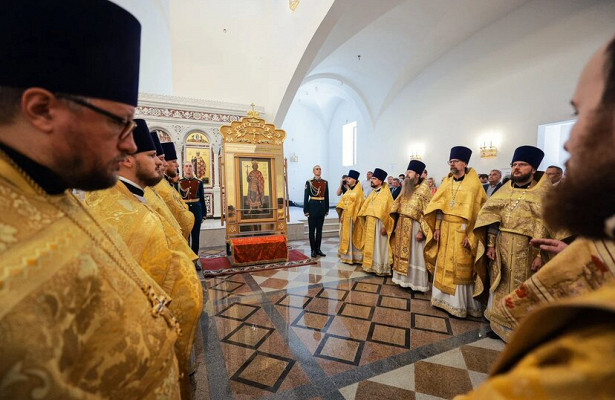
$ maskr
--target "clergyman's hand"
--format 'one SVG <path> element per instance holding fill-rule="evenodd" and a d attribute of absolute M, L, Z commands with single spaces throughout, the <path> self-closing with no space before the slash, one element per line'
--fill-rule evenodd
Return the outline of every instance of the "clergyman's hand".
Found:
<path fill-rule="evenodd" d="M 425 238 L 424 234 L 420 231 L 418 232 L 417 232 L 416 236 L 416 240 L 419 241 L 419 242 L 424 240 Z"/>
<path fill-rule="evenodd" d="M 387 230 L 383 227 L 381 227 L 380 232 L 382 236 L 388 235 L 387 234 Z"/>
<path fill-rule="evenodd" d="M 494 259 L 495 261 L 496 253 L 496 252 L 494 247 L 489 247 L 487 250 L 486 254 L 487 258 L 488 258 L 493 261 Z"/>
<path fill-rule="evenodd" d="M 538 247 L 542 250 L 557 254 L 564 250 L 568 246 L 565 242 L 554 239 L 538 238 L 536 239 L 532 239 L 530 242 L 533 246 Z"/>
<path fill-rule="evenodd" d="M 440 230 L 435 230 L 433 234 L 433 237 L 436 242 L 439 242 L 440 236 Z"/>
<path fill-rule="evenodd" d="M 467 237 L 468 236 L 464 237 L 463 241 L 462 242 L 462 246 L 467 249 L 471 249 L 469 241 Z"/>
<path fill-rule="evenodd" d="M 532 264 L 531 269 L 533 271 L 537 271 L 543 266 L 543 262 L 541 257 L 539 256 L 535 258 Z"/>

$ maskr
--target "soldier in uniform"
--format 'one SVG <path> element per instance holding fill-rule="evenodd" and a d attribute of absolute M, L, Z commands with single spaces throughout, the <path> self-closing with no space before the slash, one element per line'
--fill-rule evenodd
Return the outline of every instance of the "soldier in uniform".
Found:
<path fill-rule="evenodd" d="M 179 186 L 180 194 L 185 202 L 188 204 L 189 210 L 193 213 L 195 218 L 194 225 L 190 234 L 192 250 L 197 254 L 199 249 L 199 239 L 202 220 L 206 218 L 207 210 L 204 198 L 204 189 L 202 181 L 194 177 L 192 164 L 189 162 L 185 162 L 183 168 L 184 178 L 180 179 Z M 197 270 L 201 269 L 197 263 Z"/>
<path fill-rule="evenodd" d="M 314 178 L 306 182 L 304 194 L 304 214 L 308 218 L 309 232 L 309 236 L 311 251 L 311 257 L 326 256 L 321 250 L 322 229 L 325 217 L 328 215 L 329 207 L 329 194 L 327 181 L 321 178 L 321 167 L 317 165 L 313 167 Z"/>

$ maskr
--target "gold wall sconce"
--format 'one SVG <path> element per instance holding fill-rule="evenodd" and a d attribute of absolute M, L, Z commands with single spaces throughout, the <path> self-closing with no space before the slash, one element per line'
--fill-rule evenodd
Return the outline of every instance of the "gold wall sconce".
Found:
<path fill-rule="evenodd" d="M 480 147 L 480 157 L 483 158 L 493 158 L 497 156 L 497 149 L 493 144 L 491 141 L 488 147 L 485 142 L 484 144 L 483 142 L 483 146 Z"/>

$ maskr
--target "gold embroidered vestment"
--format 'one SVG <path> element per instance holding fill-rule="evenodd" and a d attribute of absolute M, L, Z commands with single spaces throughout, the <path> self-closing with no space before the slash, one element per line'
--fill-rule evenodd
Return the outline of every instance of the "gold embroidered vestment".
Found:
<path fill-rule="evenodd" d="M 544 173 L 538 182 L 534 181 L 528 189 L 514 188 L 512 182 L 505 184 L 487 200 L 480 212 L 475 227 L 479 240 L 476 258 L 477 260 L 476 295 L 480 294 L 486 286 L 493 295 L 492 304 L 496 304 L 532 275 L 531 267 L 534 260 L 540 254 L 539 250 L 528 242 L 533 238 L 550 238 L 551 234 L 542 217 L 542 207 L 543 199 L 547 192 L 552 187 Z M 486 237 L 483 232 L 490 226 L 496 226 L 499 231 L 495 240 L 496 259 L 492 261 L 488 260 L 485 254 L 487 249 Z M 503 323 L 505 321 L 493 321 L 490 308 L 484 313 L 492 322 Z M 490 281 L 486 282 L 485 266 L 487 267 Z M 483 233 L 478 235 L 478 230 Z"/>
<path fill-rule="evenodd" d="M 428 205 L 425 211 L 426 230 L 425 259 L 428 270 L 433 274 L 437 260 L 438 270 L 434 278 L 433 285 L 446 294 L 455 295 L 456 285 L 466 285 L 474 283 L 474 263 L 478 242 L 478 237 L 473 230 L 475 221 L 482 206 L 487 199 L 485 192 L 474 169 L 470 168 L 461 182 L 454 181 L 451 173 L 445 179 Z M 433 237 L 433 231 L 440 228 L 440 239 L 437 243 Z M 470 249 L 463 248 L 462 243 L 466 236 L 470 245 Z M 442 212 L 442 220 L 438 222 L 437 217 L 438 212 Z"/>
<path fill-rule="evenodd" d="M 164 179 L 152 188 L 153 190 L 160 195 L 175 218 L 180 226 L 183 237 L 187 240 L 190 236 L 190 234 L 195 222 L 195 218 L 193 213 L 189 211 L 187 204 L 183 201 L 179 192 L 169 185 L 170 184 Z"/>
<path fill-rule="evenodd" d="M 364 200 L 364 195 L 361 184 L 357 181 L 355 187 L 346 191 L 342 196 L 336 207 L 340 220 L 341 225 L 340 232 L 340 241 L 338 253 L 345 255 L 352 251 L 352 246 L 360 250 L 363 246 L 363 219 L 358 217 L 360 209 Z M 349 237 L 352 223 L 352 238 Z"/>
<path fill-rule="evenodd" d="M 120 181 L 110 189 L 87 193 L 85 205 L 117 230 L 140 265 L 173 299 L 169 307 L 179 322 L 182 332 L 175 346 L 182 379 L 182 398 L 189 389 L 188 373 L 189 357 L 203 304 L 202 288 L 193 263 L 184 253 L 169 248 L 161 219 L 148 205 L 141 203 Z"/>
<path fill-rule="evenodd" d="M 417 222 L 421 227 L 421 232 L 426 232 L 427 228 L 423 213 L 432 198 L 431 190 L 427 184 L 425 179 L 421 184 L 417 185 L 410 198 L 406 200 L 400 194 L 394 202 L 390 212 L 394 222 L 394 229 L 390 239 L 390 243 L 393 255 L 393 269 L 397 272 L 403 275 L 407 275 L 411 251 L 409 244 L 416 238 L 411 238 L 413 221 Z"/>
<path fill-rule="evenodd" d="M 393 229 L 393 221 L 389 214 L 393 203 L 393 199 L 387 184 L 383 184 L 379 191 L 373 190 L 363 203 L 359 212 L 358 216 L 364 218 L 363 253 L 363 268 L 369 270 L 372 266 L 375 240 L 380 236 L 380 232 L 376 232 L 376 225 L 378 220 L 380 220 L 387 233 L 387 247 L 388 245 L 388 238 L 391 234 Z M 392 262 L 392 255 L 389 248 L 389 256 L 386 262 L 388 267 Z"/>
<path fill-rule="evenodd" d="M 5 159 L 0 159 L 0 273 L 0 398 L 23 399 L 120 399 L 130 400 L 153 399 L 179 399 L 179 373 L 173 347 L 177 338 L 176 326 L 163 307 L 157 313 L 158 305 L 153 300 L 168 297 L 162 290 L 138 265 L 116 232 L 91 216 L 71 193 L 48 196 Z"/>

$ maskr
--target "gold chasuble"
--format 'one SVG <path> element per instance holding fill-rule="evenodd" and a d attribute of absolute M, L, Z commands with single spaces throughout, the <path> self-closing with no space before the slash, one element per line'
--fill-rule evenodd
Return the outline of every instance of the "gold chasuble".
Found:
<path fill-rule="evenodd" d="M 152 188 L 164 201 L 181 228 L 182 235 L 187 240 L 189 239 L 191 231 L 193 227 L 195 218 L 193 213 L 189 211 L 187 204 L 182 200 L 181 196 L 174 188 L 170 186 L 166 179 L 164 179 Z"/>
<path fill-rule="evenodd" d="M 413 222 L 417 222 L 420 226 L 421 232 L 426 232 L 428 228 L 424 218 L 424 211 L 432 198 L 431 189 L 428 185 L 426 179 L 421 184 L 417 185 L 409 199 L 404 199 L 401 193 L 395 200 L 391 209 L 390 214 L 394 222 L 394 230 L 391 236 L 390 240 L 393 256 L 393 270 L 403 275 L 407 275 L 411 256 L 411 252 L 410 243 L 416 239 L 412 236 L 413 228 Z"/>
<path fill-rule="evenodd" d="M 392 256 L 388 241 L 393 229 L 393 220 L 390 216 L 389 213 L 393 204 L 393 200 L 388 184 L 384 183 L 379 190 L 373 190 L 363 203 L 360 209 L 358 216 L 363 217 L 364 223 L 364 233 L 362 241 L 363 245 L 363 269 L 367 272 L 372 272 L 381 275 L 390 275 L 391 271 L 390 266 L 392 262 Z M 386 247 L 388 255 L 387 260 L 375 260 L 383 263 L 383 265 L 374 265 L 374 248 L 377 244 L 376 241 L 381 239 L 383 235 L 376 231 L 377 226 L 383 226 L 387 232 L 386 243 Z"/>
<path fill-rule="evenodd" d="M 364 222 L 363 218 L 358 218 L 359 212 L 364 201 L 364 195 L 361 184 L 357 181 L 356 185 L 353 188 L 346 191 L 341 198 L 336 207 L 341 222 L 340 231 L 340 242 L 338 252 L 341 261 L 345 263 L 351 264 L 362 261 L 362 257 L 353 258 L 353 246 L 360 251 L 363 248 Z"/>
<path fill-rule="evenodd" d="M 158 213 L 162 221 L 165 233 L 169 246 L 173 250 L 180 251 L 186 254 L 190 260 L 195 261 L 199 258 L 192 250 L 188 244 L 188 242 L 182 235 L 181 227 L 171 212 L 162 198 L 152 188 L 148 187 L 144 191 L 144 197 L 151 208 Z"/>
<path fill-rule="evenodd" d="M 615 319 L 615 281 L 611 280 L 598 289 L 573 299 L 561 300 L 534 310 L 522 322 L 492 369 L 490 377 L 471 393 L 457 397 L 453 400 L 493 400 L 516 399 L 549 400 L 614 399 L 615 389 Z"/>
<path fill-rule="evenodd" d="M 526 281 L 500 301 L 493 304 L 491 328 L 505 341 L 509 341 L 512 331 L 518 327 L 519 322 L 532 310 L 541 304 L 552 303 L 561 299 L 576 297 L 595 290 L 612 280 L 615 274 L 615 241 L 598 240 L 594 241 L 583 238 L 579 238 L 546 264 Z"/>
<path fill-rule="evenodd" d="M 454 181 L 452 174 L 447 177 L 440 186 L 425 210 L 426 231 L 425 258 L 428 269 L 433 275 L 437 260 L 438 264 L 437 273 L 434 277 L 433 285 L 442 292 L 454 296 L 456 289 L 456 285 L 468 285 L 474 283 L 474 263 L 479 239 L 473 229 L 478 214 L 487 197 L 474 168 L 469 168 L 462 181 Z M 437 243 L 433 238 L 433 231 L 440 228 L 440 239 Z M 467 249 L 462 246 L 463 239 L 467 236 L 471 249 Z M 438 220 L 437 215 L 439 211 L 443 214 L 442 220 Z"/>
<path fill-rule="evenodd" d="M 49 195 L 1 155 L 0 161 L 0 326 L 0 399 L 115 399 L 132 400 L 155 399 L 179 399 L 179 375 L 175 353 L 173 349 L 177 336 L 177 324 L 165 305 L 170 299 L 162 290 L 138 265 L 116 232 L 92 216 L 69 191 L 56 195 Z"/>
<path fill-rule="evenodd" d="M 163 223 L 157 213 L 139 200 L 119 181 L 115 186 L 109 189 L 88 193 L 85 200 L 87 207 L 116 229 L 141 267 L 174 299 L 169 307 L 179 322 L 182 332 L 175 346 L 182 379 L 182 398 L 189 390 L 189 381 L 188 372 L 190 352 L 192 348 L 196 327 L 201 314 L 203 301 L 202 288 L 193 263 L 185 254 L 171 249 L 163 228 Z"/>
<path fill-rule="evenodd" d="M 476 266 L 477 274 L 475 284 L 475 295 L 480 295 L 486 286 L 492 295 L 491 304 L 499 303 L 502 299 L 529 278 L 533 273 L 531 267 L 535 258 L 540 255 L 540 250 L 529 243 L 532 238 L 548 238 L 553 237 L 542 217 L 542 204 L 544 196 L 552 187 L 544 173 L 538 181 L 532 181 L 528 189 L 514 188 L 511 180 L 489 198 L 479 213 L 475 227 L 479 239 Z M 478 232 L 484 233 L 489 226 L 491 236 L 491 230 L 498 230 L 495 240 L 496 259 L 492 262 L 486 257 L 487 243 L 487 236 Z M 485 316 L 492 321 L 490 307 L 485 312 Z M 487 276 L 487 268 L 490 282 L 486 282 Z M 503 320 L 496 323 L 502 324 Z"/>

